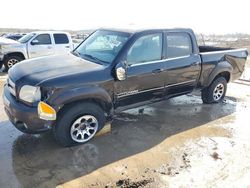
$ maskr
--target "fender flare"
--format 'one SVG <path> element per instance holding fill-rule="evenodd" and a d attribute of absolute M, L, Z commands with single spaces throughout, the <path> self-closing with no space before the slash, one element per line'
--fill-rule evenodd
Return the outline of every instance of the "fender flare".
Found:
<path fill-rule="evenodd" d="M 9 52 L 5 54 L 4 55 L 3 62 L 5 58 L 12 55 L 15 55 L 23 58 L 23 60 L 27 59 L 24 53 L 23 52 L 19 52 L 18 51 L 14 52 Z"/>
<path fill-rule="evenodd" d="M 230 76 L 231 79 L 231 76 L 233 69 L 232 65 L 227 61 L 222 61 L 218 63 L 212 71 L 208 77 L 205 81 L 204 83 L 204 87 L 205 87 L 209 86 L 216 77 L 220 74 L 224 72 L 228 72 Z"/>
<path fill-rule="evenodd" d="M 74 103 L 79 101 L 89 100 L 97 102 L 95 103 L 100 103 L 102 104 L 98 104 L 103 108 L 104 108 L 105 112 L 109 114 L 112 112 L 113 108 L 113 104 L 112 99 L 108 92 L 102 88 L 93 86 L 88 86 L 90 87 L 82 87 L 78 88 L 66 89 L 62 90 L 58 93 L 55 92 L 55 96 L 53 96 L 49 99 L 49 103 L 53 104 L 53 107 L 54 105 L 56 111 L 62 110 L 63 106 Z"/>

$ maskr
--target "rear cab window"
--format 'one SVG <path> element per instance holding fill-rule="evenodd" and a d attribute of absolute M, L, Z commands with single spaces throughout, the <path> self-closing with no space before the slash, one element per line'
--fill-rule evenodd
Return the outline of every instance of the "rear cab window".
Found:
<path fill-rule="evenodd" d="M 169 58 L 175 58 L 180 57 L 192 55 L 193 51 L 191 39 L 189 34 L 185 33 L 167 33 L 166 38 L 166 57 Z"/>
<path fill-rule="evenodd" d="M 55 42 L 55 44 L 68 44 L 69 42 L 68 36 L 66 34 L 62 33 L 57 33 L 53 34 L 53 35 Z"/>
<path fill-rule="evenodd" d="M 129 50 L 127 56 L 127 60 L 128 64 L 137 64 L 141 63 L 154 61 L 161 60 L 162 56 L 162 33 L 156 33 L 154 34 L 144 35 L 136 40 Z"/>

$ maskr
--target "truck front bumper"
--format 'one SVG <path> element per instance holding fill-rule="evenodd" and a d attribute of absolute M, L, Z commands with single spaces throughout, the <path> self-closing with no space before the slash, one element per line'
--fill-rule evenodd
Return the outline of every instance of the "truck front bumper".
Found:
<path fill-rule="evenodd" d="M 4 106 L 5 111 L 9 118 L 9 119 L 14 126 L 19 130 L 25 133 L 35 134 L 47 131 L 52 128 L 53 122 L 54 121 L 49 121 L 43 120 L 38 117 L 37 107 L 34 107 L 28 106 L 16 100 L 16 99 L 9 91 L 8 87 L 5 84 L 4 88 L 4 92 L 3 96 Z"/>

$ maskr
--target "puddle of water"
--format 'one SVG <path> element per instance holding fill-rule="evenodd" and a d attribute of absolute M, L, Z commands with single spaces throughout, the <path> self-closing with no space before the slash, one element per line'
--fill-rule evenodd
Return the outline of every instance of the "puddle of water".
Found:
<path fill-rule="evenodd" d="M 143 115 L 141 114 L 152 116 L 156 114 L 156 109 L 153 107 L 148 106 L 144 106 L 142 107 L 131 109 L 125 111 L 123 112 L 129 114 L 134 115 Z"/>

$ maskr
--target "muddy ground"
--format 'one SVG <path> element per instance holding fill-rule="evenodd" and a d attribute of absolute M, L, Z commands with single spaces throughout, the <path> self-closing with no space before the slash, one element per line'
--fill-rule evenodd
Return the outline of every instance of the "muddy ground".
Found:
<path fill-rule="evenodd" d="M 250 128 L 249 124 L 250 100 L 250 86 L 246 83 L 234 83 L 229 85 L 226 99 L 222 104 L 203 105 L 198 92 L 186 96 L 182 96 L 152 105 L 144 107 L 144 111 L 136 109 L 131 110 L 117 115 L 113 123 L 111 132 L 96 138 L 84 145 L 70 148 L 63 148 L 56 144 L 51 133 L 35 135 L 22 134 L 11 125 L 3 111 L 2 98 L 0 101 L 0 187 L 54 187 L 58 185 L 62 187 L 105 187 L 109 188 L 114 187 L 126 188 L 145 187 L 244 187 L 250 187 Z M 0 94 L 2 91 L 3 82 L 0 78 Z"/>

